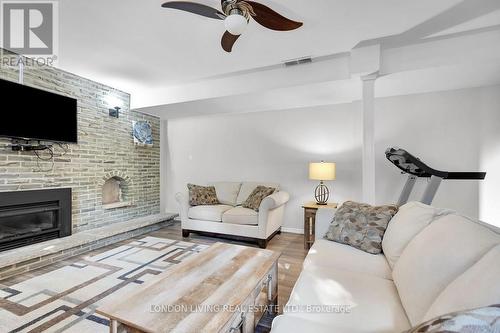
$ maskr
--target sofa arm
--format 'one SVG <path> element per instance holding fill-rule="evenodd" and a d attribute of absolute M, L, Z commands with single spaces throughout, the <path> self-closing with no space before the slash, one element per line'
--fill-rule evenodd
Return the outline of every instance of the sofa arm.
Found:
<path fill-rule="evenodd" d="M 260 211 L 271 210 L 277 208 L 287 203 L 288 202 L 290 197 L 288 193 L 284 191 L 278 191 L 267 197 L 263 199 L 261 203 L 259 209 L 259 213 Z"/>
<path fill-rule="evenodd" d="M 290 197 L 288 193 L 283 191 L 279 191 L 263 199 L 260 205 L 259 210 L 259 224 L 258 222 L 259 230 L 259 238 L 263 239 L 267 239 L 268 237 L 282 226 L 284 217 L 285 205 L 288 201 Z"/>
<path fill-rule="evenodd" d="M 188 218 L 188 211 L 190 207 L 189 203 L 189 199 L 187 195 L 183 193 L 179 192 L 175 194 L 175 198 L 177 202 L 179 205 L 179 212 L 181 219 L 181 221 L 186 221 Z"/>

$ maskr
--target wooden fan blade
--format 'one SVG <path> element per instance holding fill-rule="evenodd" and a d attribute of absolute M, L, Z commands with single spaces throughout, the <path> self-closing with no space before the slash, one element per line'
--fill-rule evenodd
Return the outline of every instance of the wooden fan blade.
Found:
<path fill-rule="evenodd" d="M 226 31 L 223 36 L 221 42 L 222 47 L 226 52 L 230 53 L 232 50 L 233 46 L 238 38 L 241 36 L 239 35 L 233 35 L 230 33 Z"/>
<path fill-rule="evenodd" d="M 252 7 L 256 16 L 252 16 L 256 22 L 269 29 L 279 31 L 287 31 L 296 29 L 302 26 L 304 23 L 291 20 L 281 15 L 270 8 L 257 2 L 244 0 L 247 3 L 252 6 Z"/>
<path fill-rule="evenodd" d="M 175 9 L 185 11 L 199 15 L 215 19 L 223 20 L 226 17 L 223 13 L 216 9 L 205 5 L 192 2 L 182 1 L 171 1 L 163 4 L 162 7 L 167 8 Z"/>

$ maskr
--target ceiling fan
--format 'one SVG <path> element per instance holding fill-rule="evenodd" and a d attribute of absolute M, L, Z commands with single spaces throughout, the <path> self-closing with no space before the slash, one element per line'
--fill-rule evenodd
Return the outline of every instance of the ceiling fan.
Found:
<path fill-rule="evenodd" d="M 163 4 L 162 7 L 180 10 L 219 20 L 224 20 L 226 31 L 223 36 L 221 42 L 222 48 L 227 52 L 231 52 L 234 44 L 239 37 L 244 31 L 251 17 L 261 25 L 269 29 L 279 31 L 287 31 L 294 30 L 302 26 L 304 23 L 291 20 L 281 15 L 270 8 L 257 2 L 246 0 L 221 0 L 222 11 L 206 5 L 192 2 L 182 1 L 170 1 Z"/>

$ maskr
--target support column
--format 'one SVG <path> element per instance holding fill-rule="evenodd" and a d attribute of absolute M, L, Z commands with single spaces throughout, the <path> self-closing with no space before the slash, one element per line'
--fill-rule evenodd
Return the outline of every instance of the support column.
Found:
<path fill-rule="evenodd" d="M 362 106 L 363 104 L 363 143 L 362 166 L 362 179 L 363 201 L 370 204 L 375 204 L 375 123 L 374 105 L 375 99 L 375 81 L 378 77 L 378 73 L 371 74 L 361 77 L 362 81 L 363 97 Z"/>

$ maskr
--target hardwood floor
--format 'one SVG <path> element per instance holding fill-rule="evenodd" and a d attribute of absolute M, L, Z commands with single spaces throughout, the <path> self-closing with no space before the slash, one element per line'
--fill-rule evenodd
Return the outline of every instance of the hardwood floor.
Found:
<path fill-rule="evenodd" d="M 279 277 L 278 290 L 279 294 L 278 303 L 281 314 L 283 307 L 287 302 L 293 287 L 300 273 L 303 261 L 307 253 L 303 246 L 303 235 L 287 233 L 284 232 L 275 236 L 269 243 L 267 249 L 275 251 L 281 252 L 281 256 L 279 260 Z M 130 240 L 126 240 L 79 255 L 41 268 L 0 281 L 0 287 L 8 287 L 24 281 L 33 277 L 79 261 L 88 256 L 94 256 L 125 244 Z M 222 242 L 257 247 L 253 244 L 197 235 L 193 233 L 187 238 L 182 238 L 181 231 L 180 222 L 177 222 L 172 225 L 153 232 L 135 237 L 137 239 L 147 236 L 153 236 L 166 238 L 176 240 L 183 240 L 196 243 L 207 244 L 212 244 L 216 242 Z"/>

